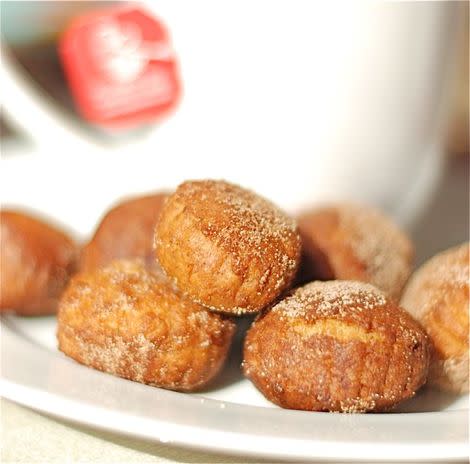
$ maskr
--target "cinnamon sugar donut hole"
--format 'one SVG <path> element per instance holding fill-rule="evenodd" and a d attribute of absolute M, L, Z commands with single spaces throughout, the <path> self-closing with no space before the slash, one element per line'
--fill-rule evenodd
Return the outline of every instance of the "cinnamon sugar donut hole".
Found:
<path fill-rule="evenodd" d="M 175 193 L 168 198 L 157 226 L 155 239 L 156 255 L 163 269 L 173 280 L 178 288 L 192 299 L 211 309 L 239 315 L 244 313 L 257 312 L 272 302 L 291 284 L 299 263 L 301 243 L 295 221 L 270 202 L 250 191 L 223 181 L 204 180 L 185 182 L 178 187 Z"/>
<path fill-rule="evenodd" d="M 427 335 L 415 320 L 381 292 L 370 284 L 355 281 L 316 281 L 299 288 L 268 311 L 258 317 L 248 332 L 245 340 L 243 369 L 245 374 L 264 395 L 269 400 L 284 408 L 319 411 L 354 412 L 381 411 L 388 410 L 403 400 L 412 397 L 425 381 L 428 368 L 429 354 Z"/>
<path fill-rule="evenodd" d="M 115 259 L 126 259 L 139 258 L 144 259 L 147 265 L 157 265 L 154 258 L 153 245 L 153 237 L 155 226 L 164 203 L 168 195 L 165 192 L 128 199 L 117 204 L 104 216 L 97 228 L 93 237 L 82 250 L 80 261 L 80 271 L 88 271 L 105 266 Z"/>
<path fill-rule="evenodd" d="M 404 308 L 424 326 L 432 343 L 432 355 L 429 376 L 429 383 L 443 390 L 458 393 L 465 393 L 469 391 L 469 307 L 470 303 L 469 292 L 469 243 L 464 243 L 436 255 L 420 267 L 412 276 L 405 289 L 401 303 Z"/>
<path fill-rule="evenodd" d="M 303 283 L 314 280 L 332 280 L 336 279 L 355 280 L 371 283 L 395 299 L 399 299 L 402 289 L 411 273 L 414 259 L 414 248 L 407 236 L 386 216 L 373 208 L 352 204 L 339 205 L 321 208 L 302 214 L 298 219 L 303 245 L 303 253 L 299 283 Z"/>
<path fill-rule="evenodd" d="M 0 312 L 12 310 L 17 314 L 25 316 L 34 316 L 51 314 L 56 312 L 58 299 L 69 279 L 71 274 L 75 272 L 78 249 L 76 243 L 67 234 L 43 220 L 22 212 L 10 210 L 1 210 L 0 218 Z"/>
<path fill-rule="evenodd" d="M 78 362 L 102 371 L 135 381 L 177 391 L 191 391 L 202 388 L 213 379 L 223 366 L 235 331 L 235 323 L 227 317 L 211 312 L 177 293 L 169 282 L 157 273 L 145 266 L 142 260 L 133 261 L 121 260 L 90 272 L 77 274 L 71 281 L 61 299 L 59 307 L 57 336 L 60 350 Z"/>

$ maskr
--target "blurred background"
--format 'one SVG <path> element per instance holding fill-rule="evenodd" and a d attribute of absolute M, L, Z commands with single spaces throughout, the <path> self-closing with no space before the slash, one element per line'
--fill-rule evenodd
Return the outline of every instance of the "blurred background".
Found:
<path fill-rule="evenodd" d="M 228 3 L 205 0 L 198 2 L 145 2 L 1 1 L 1 108 L 0 123 L 1 165 L 0 202 L 42 211 L 81 235 L 89 233 L 107 208 L 119 198 L 130 194 L 172 188 L 186 178 L 224 178 L 254 189 L 293 212 L 324 202 L 347 199 L 371 203 L 385 210 L 411 231 L 417 243 L 419 262 L 439 250 L 468 239 L 469 213 L 469 2 L 337 2 L 240 1 Z"/>

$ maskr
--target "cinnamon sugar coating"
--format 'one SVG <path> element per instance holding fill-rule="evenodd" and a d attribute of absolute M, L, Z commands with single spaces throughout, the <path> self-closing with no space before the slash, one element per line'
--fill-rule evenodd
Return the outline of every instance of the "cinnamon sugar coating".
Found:
<path fill-rule="evenodd" d="M 243 369 L 245 374 L 269 400 L 285 408 L 320 411 L 363 412 L 388 410 L 401 401 L 411 397 L 425 383 L 428 366 L 429 352 L 427 336 L 419 324 L 380 291 L 370 284 L 354 281 L 316 281 L 299 288 L 268 311 L 258 317 L 248 332 L 245 340 Z"/>
<path fill-rule="evenodd" d="M 469 244 L 465 243 L 435 255 L 420 267 L 412 276 L 405 289 L 401 303 L 404 308 L 423 325 L 429 336 L 433 348 L 429 376 L 429 383 L 443 390 L 458 393 L 464 393 L 469 391 L 469 307 L 470 303 L 469 292 Z"/>
<path fill-rule="evenodd" d="M 315 279 L 324 280 L 342 279 L 349 280 L 357 280 L 373 284 L 393 298 L 399 299 L 402 290 L 412 270 L 414 255 L 413 245 L 404 233 L 388 218 L 382 213 L 372 208 L 353 204 L 343 204 L 335 206 L 321 208 L 305 213 L 298 218 L 303 244 L 303 255 L 301 269 L 301 279 L 304 283 Z"/>
<path fill-rule="evenodd" d="M 163 269 L 173 280 L 178 288 L 192 299 L 211 309 L 234 314 L 257 312 L 277 298 L 291 283 L 298 267 L 300 255 L 300 238 L 295 221 L 270 202 L 248 190 L 223 181 L 186 181 L 168 198 L 156 229 L 155 241 L 156 255 Z"/>
<path fill-rule="evenodd" d="M 0 311 L 13 310 L 19 315 L 33 316 L 56 313 L 58 298 L 76 267 L 77 245 L 67 234 L 40 219 L 18 211 L 1 210 L 0 218 Z"/>
<path fill-rule="evenodd" d="M 63 295 L 59 304 L 57 336 L 60 350 L 77 361 L 93 368 L 138 382 L 180 391 L 192 391 L 203 387 L 215 377 L 224 364 L 235 330 L 235 323 L 229 318 L 210 312 L 201 306 L 180 295 L 164 277 L 145 266 L 142 260 L 131 261 L 121 260 L 91 272 L 77 274 L 72 280 Z"/>
<path fill-rule="evenodd" d="M 82 250 L 79 267 L 81 271 L 90 271 L 96 268 L 105 266 L 115 259 L 126 259 L 139 258 L 144 259 L 147 264 L 152 266 L 156 265 L 153 251 L 154 229 L 164 203 L 167 197 L 166 193 L 157 193 L 157 194 L 142 196 L 128 199 L 117 204 L 103 217 L 92 238 Z"/>

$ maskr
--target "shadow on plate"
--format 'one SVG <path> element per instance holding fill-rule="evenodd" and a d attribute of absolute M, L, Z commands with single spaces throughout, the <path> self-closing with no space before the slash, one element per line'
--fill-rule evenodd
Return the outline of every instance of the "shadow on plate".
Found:
<path fill-rule="evenodd" d="M 396 413 L 408 413 L 431 412 L 436 412 L 450 409 L 451 406 L 458 401 L 464 403 L 466 399 L 458 395 L 439 391 L 426 386 L 418 392 L 415 397 L 404 402 L 391 412 Z M 455 410 L 460 408 L 451 408 Z"/>
<path fill-rule="evenodd" d="M 243 344 L 246 332 L 254 320 L 255 316 L 245 316 L 236 319 L 237 327 L 237 331 L 234 338 L 227 361 L 222 371 L 216 379 L 209 386 L 198 392 L 198 394 L 202 394 L 207 393 L 227 387 L 244 379 L 241 368 L 241 364 L 243 359 Z"/>

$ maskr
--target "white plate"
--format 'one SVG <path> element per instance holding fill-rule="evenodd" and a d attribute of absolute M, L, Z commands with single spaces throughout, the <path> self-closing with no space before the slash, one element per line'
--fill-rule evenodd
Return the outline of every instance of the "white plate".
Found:
<path fill-rule="evenodd" d="M 4 397 L 35 409 L 73 421 L 132 436 L 182 446 L 219 452 L 264 458 L 311 461 L 328 459 L 343 460 L 414 460 L 431 461 L 465 459 L 468 455 L 468 397 L 457 398 L 427 391 L 403 405 L 397 413 L 356 415 L 317 413 L 279 409 L 266 401 L 247 380 L 242 379 L 239 370 L 239 342 L 237 342 L 228 366 L 213 389 L 197 394 L 182 394 L 143 385 L 108 375 L 83 366 L 66 357 L 56 349 L 55 332 L 55 321 L 53 317 L 33 319 L 3 316 L 1 320 L 1 349 L 2 363 L 0 391 Z"/>

